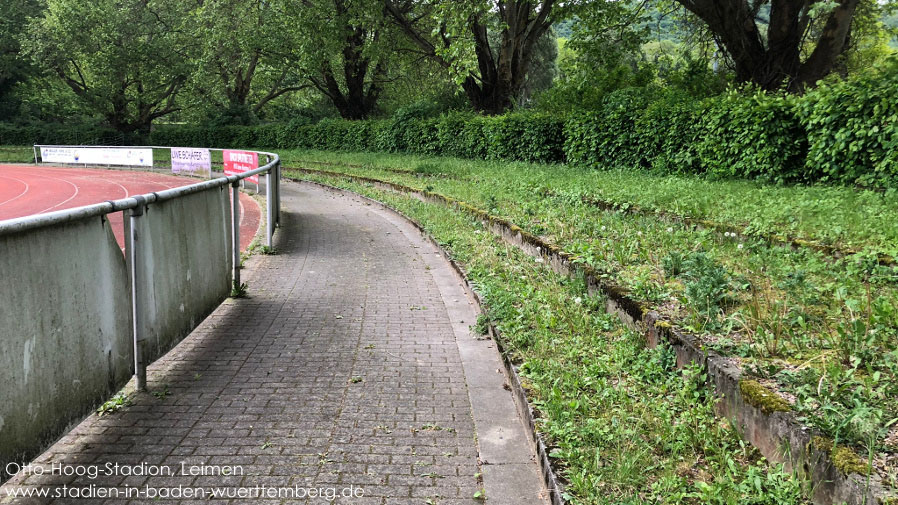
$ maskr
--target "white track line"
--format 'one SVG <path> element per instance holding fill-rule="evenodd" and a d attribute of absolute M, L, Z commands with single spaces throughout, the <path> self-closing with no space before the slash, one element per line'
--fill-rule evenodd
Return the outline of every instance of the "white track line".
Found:
<path fill-rule="evenodd" d="M 40 214 L 48 211 L 58 207 L 72 200 L 78 195 L 79 191 L 79 187 L 75 184 L 70 181 L 56 177 L 48 176 L 40 174 L 33 173 L 29 173 L 26 175 L 33 177 L 37 177 L 57 181 L 61 181 L 66 183 L 72 186 L 75 190 L 74 194 L 67 199 L 61 202 L 46 209 L 36 212 L 30 214 Z"/>
<path fill-rule="evenodd" d="M 57 204 L 45 209 L 35 213 L 35 214 L 39 214 L 44 213 L 61 206 L 70 201 L 74 199 L 78 194 L 80 190 L 77 185 L 68 180 L 57 177 L 45 177 L 49 179 L 62 181 L 67 183 L 71 185 L 75 190 L 73 195 L 67 199 Z"/>
<path fill-rule="evenodd" d="M 20 194 L 16 196 L 6 200 L 2 202 L 0 202 L 0 206 L 4 205 L 17 199 L 25 195 L 28 191 L 30 187 L 27 182 L 23 181 L 23 180 L 12 177 L 6 176 L 0 176 L 2 178 L 13 180 L 24 184 L 25 188 Z"/>

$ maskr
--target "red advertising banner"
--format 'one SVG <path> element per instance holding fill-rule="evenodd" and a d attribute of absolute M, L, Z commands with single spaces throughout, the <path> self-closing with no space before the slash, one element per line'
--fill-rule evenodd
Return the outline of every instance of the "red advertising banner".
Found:
<path fill-rule="evenodd" d="M 258 168 L 258 155 L 256 152 L 224 150 L 223 157 L 224 171 L 225 175 L 238 175 Z M 259 183 L 259 179 L 258 174 L 246 179 L 257 184 Z"/>

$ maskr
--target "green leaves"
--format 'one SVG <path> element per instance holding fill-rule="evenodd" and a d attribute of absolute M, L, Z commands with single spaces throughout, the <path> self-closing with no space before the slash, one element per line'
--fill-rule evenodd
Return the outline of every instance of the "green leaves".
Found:
<path fill-rule="evenodd" d="M 640 145 L 646 134 L 656 136 L 659 132 L 642 132 L 638 121 L 655 93 L 652 88 L 626 88 L 613 92 L 605 97 L 600 111 L 575 115 L 566 122 L 564 131 L 565 153 L 569 162 L 584 164 L 595 167 L 612 168 L 619 167 L 634 168 L 646 165 L 646 156 L 640 150 Z"/>
<path fill-rule="evenodd" d="M 36 63 L 58 75 L 84 105 L 104 118 L 109 125 L 123 133 L 147 130 L 153 120 L 178 110 L 174 100 L 182 88 L 190 69 L 188 61 L 191 57 L 189 39 L 184 36 L 183 25 L 185 14 L 180 3 L 173 0 L 49 0 L 43 17 L 32 20 L 23 43 L 24 49 Z"/>
<path fill-rule="evenodd" d="M 794 113 L 795 96 L 770 94 L 757 89 L 747 88 L 743 90 L 732 90 L 720 96 L 709 99 L 702 103 L 695 147 L 699 165 L 705 171 L 716 176 L 758 178 L 777 182 L 805 180 L 804 163 L 807 150 L 804 131 Z"/>
<path fill-rule="evenodd" d="M 797 114 L 808 135 L 809 150 L 805 168 L 811 178 L 831 182 L 877 186 L 892 186 L 898 179 L 898 97 L 898 58 L 893 58 L 885 63 L 851 79 L 823 84 L 796 103 Z"/>

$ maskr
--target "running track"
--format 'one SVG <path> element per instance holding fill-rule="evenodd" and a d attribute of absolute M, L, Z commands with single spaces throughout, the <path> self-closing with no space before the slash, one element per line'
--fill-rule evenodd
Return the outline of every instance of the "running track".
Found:
<path fill-rule="evenodd" d="M 13 218 L 94 204 L 196 183 L 200 179 L 135 171 L 53 167 L 43 166 L 0 165 L 0 221 Z M 241 211 L 241 249 L 246 249 L 258 230 L 261 220 L 261 210 L 256 201 L 247 194 L 240 193 Z M 108 215 L 116 240 L 124 248 L 123 212 L 116 212 Z"/>

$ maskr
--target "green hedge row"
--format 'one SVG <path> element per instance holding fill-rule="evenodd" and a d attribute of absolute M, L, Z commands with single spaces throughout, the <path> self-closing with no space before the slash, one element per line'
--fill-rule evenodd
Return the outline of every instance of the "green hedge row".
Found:
<path fill-rule="evenodd" d="M 547 115 L 535 113 L 518 113 L 495 117 L 484 117 L 467 114 L 455 113 L 437 118 L 422 118 L 400 114 L 389 120 L 356 121 L 324 120 L 314 125 L 280 124 L 246 127 L 211 128 L 191 126 L 161 126 L 154 128 L 149 140 L 155 145 L 181 145 L 227 147 L 255 147 L 277 149 L 295 148 L 384 152 L 397 152 L 544 163 L 560 162 L 564 160 L 563 141 L 564 120 Z"/>
<path fill-rule="evenodd" d="M 151 134 L 157 145 L 204 145 L 226 147 L 306 148 L 311 149 L 406 153 L 545 163 L 568 162 L 601 168 L 638 167 L 665 174 L 703 173 L 716 177 L 739 177 L 781 182 L 822 182 L 898 188 L 898 62 L 893 62 L 854 79 L 825 84 L 803 96 L 768 94 L 753 90 L 733 91 L 700 102 L 670 91 L 648 88 L 623 89 L 607 95 L 600 110 L 561 118 L 539 113 L 512 113 L 491 118 L 456 112 L 430 119 L 413 110 L 401 111 L 388 120 L 355 121 L 325 120 L 313 125 L 301 123 L 212 129 L 197 127 L 159 127 Z"/>
<path fill-rule="evenodd" d="M 804 165 L 807 149 L 806 134 L 795 112 L 796 97 L 734 91 L 700 102 L 672 93 L 654 93 L 641 90 L 621 90 L 608 96 L 602 111 L 574 116 L 567 121 L 565 131 L 565 151 L 569 162 L 605 167 L 609 166 L 640 167 L 663 173 L 706 173 L 720 177 L 741 177 L 783 181 L 807 180 Z"/>
<path fill-rule="evenodd" d="M 362 121 L 325 120 L 313 125 L 301 120 L 289 123 L 244 127 L 156 126 L 146 141 L 159 145 L 286 149 L 299 148 L 311 149 L 407 153 L 543 163 L 567 162 L 602 168 L 639 167 L 661 173 L 703 173 L 718 177 L 745 177 L 781 182 L 822 182 L 898 188 L 898 58 L 851 80 L 822 85 L 803 96 L 768 94 L 753 90 L 733 91 L 702 101 L 668 91 L 651 88 L 622 89 L 606 96 L 602 109 L 562 118 L 535 112 L 519 112 L 490 117 L 455 112 L 434 118 L 413 107 L 399 112 L 389 119 Z M 63 143 L 115 144 L 126 140 L 103 128 L 20 128 L 0 126 L 0 144 Z"/>
<path fill-rule="evenodd" d="M 781 182 L 818 182 L 898 188 L 898 58 L 894 58 L 882 66 L 852 78 L 823 84 L 803 96 L 768 94 L 752 90 L 734 91 L 702 101 L 696 101 L 684 96 L 652 89 L 622 90 L 612 93 L 605 98 L 602 110 L 573 116 L 564 125 L 566 161 L 602 167 L 643 167 L 662 173 L 706 173 L 714 176 L 752 178 Z"/>
<path fill-rule="evenodd" d="M 50 144 L 73 145 L 79 144 L 92 145 L 124 145 L 139 139 L 135 136 L 124 135 L 112 129 L 98 126 L 76 126 L 49 124 L 45 125 L 21 126 L 13 126 L 0 123 L 0 145 L 19 145 Z"/>

